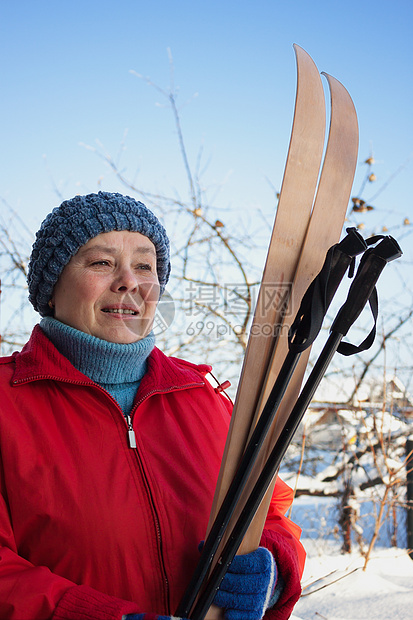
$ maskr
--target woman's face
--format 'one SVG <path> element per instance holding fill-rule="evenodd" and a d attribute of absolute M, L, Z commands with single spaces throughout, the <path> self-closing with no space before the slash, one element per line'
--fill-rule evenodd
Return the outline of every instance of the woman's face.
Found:
<path fill-rule="evenodd" d="M 127 231 L 114 231 L 98 235 L 87 242 L 71 259 L 63 270 L 53 291 L 54 317 L 67 325 L 104 340 L 116 343 L 132 343 L 148 335 L 152 326 L 160 291 L 156 268 L 156 250 L 152 242 L 140 233 Z"/>

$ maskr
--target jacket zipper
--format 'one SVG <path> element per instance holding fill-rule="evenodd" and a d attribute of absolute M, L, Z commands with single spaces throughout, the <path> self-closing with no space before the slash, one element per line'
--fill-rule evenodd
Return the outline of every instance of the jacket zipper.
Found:
<path fill-rule="evenodd" d="M 136 436 L 133 427 L 133 418 L 137 409 L 146 399 L 155 394 L 167 393 L 179 389 L 183 389 L 184 386 L 175 386 L 175 385 L 163 390 L 156 389 L 149 392 L 136 402 L 132 409 L 131 414 L 123 414 L 128 427 L 128 439 L 130 448 L 135 448 L 134 452 L 138 463 L 142 478 L 144 480 L 148 498 L 151 506 L 158 543 L 159 563 L 160 563 L 162 578 L 165 586 L 166 604 L 167 613 L 170 614 L 170 587 L 164 559 L 162 537 L 159 517 L 150 485 L 146 475 L 143 463 L 137 447 Z M 204 383 L 185 384 L 185 388 L 190 387 L 200 387 Z"/>
<path fill-rule="evenodd" d="M 143 464 L 142 459 L 138 450 L 135 432 L 133 428 L 133 418 L 131 415 L 122 413 L 128 428 L 128 444 L 133 450 L 142 479 L 143 480 L 152 514 L 155 532 L 156 533 L 159 562 L 164 589 L 165 601 L 168 615 L 170 612 L 170 588 L 163 553 L 162 536 L 161 534 L 160 521 L 152 492 Z M 117 405 L 119 410 L 121 408 Z"/>
<path fill-rule="evenodd" d="M 153 518 L 154 527 L 156 535 L 160 569 L 162 579 L 164 587 L 165 604 L 166 606 L 167 614 L 170 614 L 170 587 L 165 564 L 163 552 L 163 547 L 161 530 L 159 517 L 152 492 L 143 464 L 141 457 L 138 450 L 134 450 L 135 457 L 144 483 L 147 495 Z"/>
<path fill-rule="evenodd" d="M 136 449 L 137 448 L 136 437 L 132 424 L 132 419 L 130 415 L 128 414 L 124 414 L 125 419 L 128 426 L 128 437 L 129 447 L 132 448 Z"/>

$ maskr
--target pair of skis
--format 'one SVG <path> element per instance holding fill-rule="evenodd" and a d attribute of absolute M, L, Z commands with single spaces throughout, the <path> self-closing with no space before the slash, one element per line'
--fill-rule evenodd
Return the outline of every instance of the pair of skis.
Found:
<path fill-rule="evenodd" d="M 391 261 L 401 256 L 401 249 L 392 237 L 375 236 L 365 242 L 353 227 L 344 239 L 329 250 L 323 267 L 304 295 L 301 305 L 289 332 L 289 350 L 243 455 L 235 476 L 225 497 L 203 548 L 201 560 L 188 590 L 188 604 L 192 604 L 194 596 L 206 579 L 209 568 L 256 461 L 273 420 L 276 415 L 299 360 L 304 351 L 309 348 L 319 334 L 328 308 L 347 269 L 352 275 L 356 256 L 363 254 L 357 273 L 351 285 L 347 299 L 334 320 L 329 337 L 262 469 L 235 524 L 230 531 L 229 537 L 190 617 L 194 620 L 202 620 L 210 607 L 216 592 L 246 533 L 251 521 L 280 465 L 282 459 L 305 412 L 336 350 L 345 355 L 350 355 L 368 349 L 374 341 L 378 308 L 377 295 L 375 285 L 384 267 Z M 370 333 L 359 346 L 341 341 L 362 311 L 369 301 L 374 320 L 374 326 Z M 367 249 L 368 245 L 377 244 L 375 248 Z"/>
<path fill-rule="evenodd" d="M 320 270 L 329 247 L 338 241 L 342 230 L 357 162 L 358 146 L 358 123 L 353 103 L 345 88 L 334 78 L 327 76 L 331 97 L 330 127 L 324 161 L 320 174 L 320 168 L 324 147 L 326 113 L 323 86 L 316 66 L 308 54 L 295 45 L 297 64 L 297 91 L 292 134 L 276 217 L 249 341 L 243 366 L 232 419 L 210 518 L 210 529 L 235 473 L 248 440 L 266 401 L 288 349 L 287 336 L 289 325 L 296 314 L 305 291 Z M 295 376 L 285 395 L 275 423 L 256 469 L 255 479 L 271 448 L 271 437 L 279 433 L 297 397 L 308 359 L 309 351 L 300 360 Z M 272 493 L 271 488 L 257 516 L 242 545 L 241 552 L 246 553 L 255 549 L 259 542 Z M 279 305 L 267 302 L 273 299 L 280 301 L 286 289 L 290 290 L 288 299 Z"/>
<path fill-rule="evenodd" d="M 331 107 L 329 132 L 323 163 L 321 167 L 324 149 L 326 117 L 324 91 L 319 72 L 309 55 L 299 46 L 295 47 L 297 66 L 297 90 L 292 132 L 277 212 L 238 390 L 208 527 L 210 532 L 238 468 L 250 437 L 253 433 L 283 362 L 288 353 L 288 332 L 306 290 L 322 267 L 327 250 L 338 241 L 343 226 L 356 166 L 358 149 L 358 129 L 357 118 L 353 103 L 346 89 L 333 77 L 326 75 L 330 91 Z M 285 391 L 274 421 L 251 471 L 245 490 L 232 512 L 227 531 L 234 527 L 248 502 L 249 493 L 259 478 L 265 463 L 280 436 L 299 393 L 309 354 L 307 348 L 296 362 L 294 375 Z M 248 553 L 258 547 L 273 490 L 274 479 L 260 505 L 239 549 L 240 553 Z M 201 580 L 195 575 L 175 615 L 200 619 L 202 615 L 190 615 Z M 227 535 L 224 535 L 207 570 L 213 569 L 227 541 Z"/>

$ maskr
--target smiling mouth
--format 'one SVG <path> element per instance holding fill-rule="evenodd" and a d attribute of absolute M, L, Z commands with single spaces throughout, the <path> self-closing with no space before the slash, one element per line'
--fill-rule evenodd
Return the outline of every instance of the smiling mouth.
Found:
<path fill-rule="evenodd" d="M 111 309 L 107 308 L 109 309 L 103 309 L 102 311 L 106 313 L 114 314 L 131 315 L 138 315 L 138 312 L 134 310 L 130 309 L 116 308 Z"/>

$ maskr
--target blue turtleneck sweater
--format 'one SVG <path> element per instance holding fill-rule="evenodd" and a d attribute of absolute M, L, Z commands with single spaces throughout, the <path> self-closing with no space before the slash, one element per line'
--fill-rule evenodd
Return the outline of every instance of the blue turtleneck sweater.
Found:
<path fill-rule="evenodd" d="M 129 344 L 121 344 L 109 342 L 90 335 L 69 326 L 51 317 L 46 317 L 41 320 L 40 325 L 42 329 L 58 350 L 63 355 L 81 372 L 108 391 L 116 400 L 125 414 L 129 414 L 132 408 L 135 395 L 147 368 L 147 359 L 155 344 L 155 338 L 152 333 L 139 341 Z"/>

